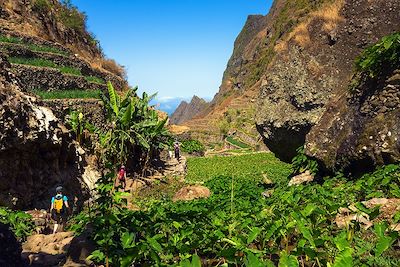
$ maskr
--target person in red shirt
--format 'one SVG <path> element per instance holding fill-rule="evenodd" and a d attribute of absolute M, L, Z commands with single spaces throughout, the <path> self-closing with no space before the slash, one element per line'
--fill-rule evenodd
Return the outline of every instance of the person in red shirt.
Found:
<path fill-rule="evenodd" d="M 126 166 L 122 165 L 118 173 L 118 178 L 119 182 L 124 190 L 125 190 L 126 184 L 126 172 L 125 167 Z"/>

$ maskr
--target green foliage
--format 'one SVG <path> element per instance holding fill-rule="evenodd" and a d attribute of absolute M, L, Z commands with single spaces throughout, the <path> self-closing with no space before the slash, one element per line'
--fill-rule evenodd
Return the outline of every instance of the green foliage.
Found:
<path fill-rule="evenodd" d="M 81 70 L 74 67 L 64 66 L 60 66 L 56 64 L 52 61 L 50 60 L 39 58 L 34 58 L 14 57 L 10 57 L 9 60 L 10 63 L 26 65 L 33 66 L 41 67 L 45 67 L 59 69 L 62 73 L 75 75 L 80 76 L 82 76 Z"/>
<path fill-rule="evenodd" d="M 365 231 L 355 222 L 342 231 L 338 230 L 334 222 L 338 209 L 373 197 L 372 192 L 378 192 L 387 197 L 393 197 L 400 184 L 400 165 L 390 165 L 362 177 L 358 180 L 352 181 L 340 176 L 327 179 L 321 184 L 312 184 L 289 187 L 287 177 L 290 172 L 290 166 L 275 159 L 271 153 L 258 153 L 232 157 L 196 158 L 188 160 L 188 175 L 193 180 L 201 181 L 213 192 L 209 198 L 186 202 L 173 202 L 167 199 L 143 202 L 140 211 L 130 211 L 122 207 L 124 196 L 112 194 L 112 186 L 107 183 L 99 187 L 100 208 L 95 208 L 94 225 L 95 240 L 99 246 L 92 257 L 101 263 L 108 261 L 113 266 L 128 266 L 133 263 L 140 266 L 190 266 L 198 263 L 197 255 L 205 265 L 221 260 L 230 266 L 300 266 L 299 261 L 305 266 L 387 266 L 397 261 L 393 246 L 399 236 L 389 230 L 387 224 L 380 223 Z M 260 195 L 265 189 L 260 182 L 263 172 L 274 182 L 272 195 L 266 199 Z"/>
<path fill-rule="evenodd" d="M 79 89 L 73 90 L 66 90 L 46 91 L 38 89 L 36 89 L 31 91 L 43 99 L 100 99 L 101 90 L 80 90 Z"/>
<path fill-rule="evenodd" d="M 66 117 L 66 122 L 69 127 L 71 127 L 72 130 L 78 143 L 82 144 L 82 139 L 84 130 L 86 130 L 90 132 L 94 127 L 94 126 L 90 124 L 88 120 L 84 117 L 83 113 L 79 111 L 71 111 Z"/>
<path fill-rule="evenodd" d="M 355 63 L 357 71 L 362 72 L 368 73 L 370 77 L 374 78 L 378 76 L 383 72 L 387 70 L 396 68 L 400 66 L 400 32 L 383 37 L 377 44 L 376 44 L 365 49 L 357 59 Z"/>
<path fill-rule="evenodd" d="M 78 76 L 82 76 L 82 74 L 80 70 L 81 69 L 74 68 L 76 67 L 63 66 L 59 66 L 58 68 L 62 73 L 74 75 Z"/>
<path fill-rule="evenodd" d="M 314 160 L 310 159 L 304 152 L 304 147 L 300 147 L 296 150 L 297 154 L 292 160 L 292 166 L 293 170 L 292 174 L 299 174 L 304 172 L 308 169 L 312 174 L 316 174 L 318 171 L 318 163 Z"/>
<path fill-rule="evenodd" d="M 67 56 L 69 53 L 65 51 L 63 51 L 57 48 L 48 46 L 32 44 L 26 42 L 21 38 L 11 36 L 9 37 L 2 35 L 0 35 L 0 42 L 14 44 L 19 44 L 24 46 L 33 51 L 42 52 L 48 52 Z"/>
<path fill-rule="evenodd" d="M 190 154 L 197 152 L 201 152 L 200 153 L 205 151 L 205 147 L 204 146 L 200 141 L 196 140 L 183 140 L 182 143 L 181 148 L 183 152 L 186 152 Z"/>
<path fill-rule="evenodd" d="M 34 10 L 41 14 L 45 14 L 46 13 L 50 10 L 51 6 L 50 2 L 47 0 L 35 0 L 33 3 L 33 10 Z"/>
<path fill-rule="evenodd" d="M 160 120 L 157 111 L 148 104 L 154 96 L 149 96 L 144 92 L 141 98 L 136 95 L 137 88 L 130 89 L 122 99 L 117 93 L 110 82 L 108 82 L 108 96 L 102 95 L 102 99 L 107 112 L 107 119 L 114 127 L 101 133 L 100 138 L 100 143 L 104 149 L 103 158 L 105 162 L 111 162 L 115 165 L 125 163 L 127 159 L 136 156 L 132 153 L 139 150 L 143 153 L 143 171 L 146 170 L 149 160 L 155 150 L 163 148 L 167 145 L 170 136 L 165 126 L 167 119 Z"/>
<path fill-rule="evenodd" d="M 10 63 L 26 65 L 34 66 L 43 67 L 57 68 L 57 66 L 53 61 L 45 59 L 39 58 L 33 58 L 15 57 L 9 57 L 8 59 Z"/>
<path fill-rule="evenodd" d="M 235 177 L 246 177 L 249 179 L 261 181 L 264 173 L 272 180 L 280 182 L 282 179 L 286 180 L 286 177 L 290 175 L 290 165 L 281 162 L 271 153 L 255 153 L 253 154 L 248 154 L 225 157 L 218 156 L 203 158 L 188 158 L 187 161 L 189 167 L 186 180 L 190 182 L 204 182 L 221 175 L 231 175 Z"/>
<path fill-rule="evenodd" d="M 0 222 L 6 224 L 10 225 L 10 226 L 16 237 L 22 240 L 24 240 L 30 235 L 34 228 L 34 225 L 29 214 L 26 213 L 21 211 L 13 211 L 5 207 L 0 207 Z"/>
<path fill-rule="evenodd" d="M 62 4 L 60 12 L 58 13 L 60 21 L 67 27 L 74 30 L 82 32 L 86 32 L 86 23 L 87 17 L 85 13 L 79 11 L 77 7 L 72 4 L 71 0 L 62 0 L 61 4 Z"/>
<path fill-rule="evenodd" d="M 101 78 L 94 76 L 85 76 L 85 79 L 89 82 L 100 84 L 105 84 L 105 81 Z"/>
<path fill-rule="evenodd" d="M 250 146 L 244 143 L 239 140 L 236 139 L 231 136 L 228 136 L 226 139 L 226 141 L 230 143 L 231 144 L 232 144 L 237 147 L 245 149 L 250 147 Z"/>

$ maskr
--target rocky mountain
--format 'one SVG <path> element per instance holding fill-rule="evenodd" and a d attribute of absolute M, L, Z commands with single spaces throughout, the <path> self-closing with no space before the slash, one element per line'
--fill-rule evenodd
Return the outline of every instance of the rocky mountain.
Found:
<path fill-rule="evenodd" d="M 305 144 L 307 135 L 314 126 L 325 129 L 321 124 L 328 122 L 321 119 L 326 110 L 347 91 L 353 72 L 355 58 L 367 47 L 379 41 L 382 37 L 398 31 L 400 27 L 400 2 L 393 0 L 386 1 L 380 0 L 371 2 L 367 0 L 297 1 L 276 0 L 267 16 L 249 16 L 248 20 L 235 42 L 235 48 L 224 75 L 221 87 L 208 108 L 200 116 L 202 122 L 193 120 L 186 123 L 195 131 L 199 129 L 196 125 L 209 124 L 222 119 L 229 109 L 237 109 L 250 106 L 255 108 L 254 117 L 258 131 L 267 146 L 282 159 L 289 160 L 296 154 L 296 149 Z M 361 123 L 359 115 L 352 118 L 357 125 Z M 327 141 L 326 137 L 323 142 L 319 137 L 318 145 Z M 336 149 L 324 155 L 332 156 Z M 328 164 L 329 168 L 342 161 Z M 328 138 L 335 139 L 333 131 Z M 317 146 L 323 150 L 323 146 Z"/>
<path fill-rule="evenodd" d="M 72 198 L 76 197 L 82 201 L 88 197 L 90 186 L 83 177 L 85 163 L 83 157 L 84 152 L 71 138 L 68 131 L 49 109 L 40 105 L 35 98 L 24 94 L 15 83 L 15 76 L 7 70 L 12 66 L 2 57 L 0 61 L 1 69 L 0 82 L 0 205 L 18 208 L 47 208 L 49 199 L 53 195 L 56 186 L 63 185 Z"/>
<path fill-rule="evenodd" d="M 57 185 L 63 185 L 71 199 L 77 199 L 79 205 L 89 197 L 89 193 L 99 175 L 93 165 L 88 165 L 86 152 L 74 141 L 64 123 L 65 116 L 72 110 L 78 110 L 84 113 L 85 117 L 98 125 L 104 123 L 103 109 L 98 98 L 88 99 L 79 95 L 97 95 L 101 91 L 107 90 L 106 82 L 110 81 L 118 91 L 124 91 L 128 85 L 125 79 L 123 68 L 112 60 L 105 58 L 97 41 L 87 30 L 85 25 L 86 17 L 73 6 L 70 1 L 46 0 L 5 0 L 0 2 L 0 162 L 0 205 L 21 209 L 36 208 L 48 208 L 49 200 Z M 51 99 L 38 96 L 52 95 Z"/>
<path fill-rule="evenodd" d="M 182 101 L 180 104 L 171 116 L 170 119 L 170 123 L 173 124 L 180 124 L 191 119 L 207 108 L 208 104 L 205 100 L 194 95 L 189 104 L 186 101 Z"/>

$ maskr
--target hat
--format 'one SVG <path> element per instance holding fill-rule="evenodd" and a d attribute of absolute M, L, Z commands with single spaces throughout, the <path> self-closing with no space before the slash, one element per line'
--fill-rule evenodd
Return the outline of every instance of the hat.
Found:
<path fill-rule="evenodd" d="M 60 186 L 58 186 L 57 188 L 56 186 L 56 190 L 57 194 L 58 192 L 62 192 L 63 190 L 64 189 Z"/>
<path fill-rule="evenodd" d="M 125 169 L 125 166 L 123 165 L 122 164 L 121 169 Z"/>

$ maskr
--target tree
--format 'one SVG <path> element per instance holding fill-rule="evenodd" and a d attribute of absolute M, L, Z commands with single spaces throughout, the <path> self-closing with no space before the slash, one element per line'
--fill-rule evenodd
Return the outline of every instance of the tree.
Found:
<path fill-rule="evenodd" d="M 142 172 L 144 175 L 154 151 L 165 147 L 170 137 L 169 133 L 165 127 L 168 118 L 160 119 L 155 109 L 148 104 L 154 96 L 149 96 L 144 92 L 141 98 L 136 95 L 137 87 L 129 90 L 122 98 L 118 95 L 110 82 L 108 82 L 108 96 L 102 95 L 102 99 L 107 112 L 107 119 L 111 126 L 108 130 L 100 134 L 100 142 L 103 148 L 103 154 L 106 160 L 112 162 L 114 166 L 117 164 L 122 164 L 126 162 L 128 158 L 142 154 Z"/>

